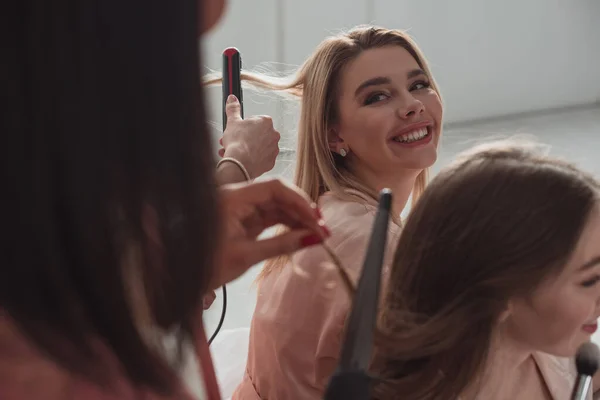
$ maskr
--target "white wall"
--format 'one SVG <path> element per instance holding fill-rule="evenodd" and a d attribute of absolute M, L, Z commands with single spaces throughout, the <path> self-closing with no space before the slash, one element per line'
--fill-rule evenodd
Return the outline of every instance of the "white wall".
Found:
<path fill-rule="evenodd" d="M 599 0 L 456 0 L 450 1 L 411 0 L 230 0 L 226 18 L 215 31 L 202 40 L 206 66 L 221 70 L 221 51 L 230 45 L 240 48 L 246 69 L 270 61 L 279 70 L 299 65 L 326 36 L 358 24 L 373 23 L 392 28 L 409 29 L 431 62 L 434 74 L 441 87 L 446 104 L 445 122 L 457 122 L 600 101 L 600 4 Z M 284 113 L 295 115 L 294 111 L 279 104 L 275 97 L 266 95 L 256 96 L 245 91 L 247 114 L 271 114 L 280 128 L 293 134 L 294 120 L 288 116 L 284 127 Z M 212 90 L 213 118 L 220 124 L 220 90 Z"/>
<path fill-rule="evenodd" d="M 372 22 L 391 28 L 408 28 L 422 47 L 442 88 L 446 106 L 445 122 L 455 122 L 537 110 L 544 108 L 587 103 L 600 100 L 600 23 L 600 0 L 302 0 L 229 0 L 230 6 L 224 21 L 202 41 L 205 64 L 210 68 L 220 70 L 222 49 L 237 46 L 242 53 L 244 66 L 250 69 L 270 61 L 277 70 L 286 70 L 301 63 L 326 36 L 356 25 Z M 600 145 L 600 107 L 583 107 L 579 110 L 536 117 L 499 120 L 445 130 L 436 171 L 476 139 L 487 138 L 496 134 L 531 133 L 555 147 L 560 154 L 578 162 L 595 173 L 600 173 L 600 166 L 596 153 Z M 294 148 L 295 108 L 293 104 L 281 104 L 275 96 L 255 93 L 245 90 L 244 94 L 246 115 L 270 114 L 281 131 L 283 147 Z M 228 285 L 228 308 L 224 329 L 249 326 L 255 302 L 255 288 L 252 283 L 260 266 Z M 216 124 L 215 137 L 220 136 L 221 116 L 221 90 L 217 88 L 209 91 L 211 117 Z M 218 290 L 219 298 L 205 315 L 209 335 L 217 324 L 221 310 L 221 294 Z M 283 153 L 272 174 L 280 175 L 292 166 L 295 154 Z"/>
<path fill-rule="evenodd" d="M 266 62 L 273 62 L 277 60 L 277 8 L 278 0 L 231 0 L 225 12 L 225 16 L 218 26 L 201 40 L 201 49 L 204 63 L 206 68 L 220 72 L 222 68 L 222 51 L 228 47 L 237 47 L 242 55 L 243 69 L 253 69 L 259 64 Z M 276 118 L 280 113 L 276 99 L 269 96 L 261 96 L 244 90 L 244 110 L 245 116 L 266 114 L 272 116 L 278 128 L 282 130 L 281 118 Z M 221 86 L 207 89 L 207 97 L 211 120 L 216 124 L 215 131 L 215 137 L 219 137 L 222 127 Z"/>
<path fill-rule="evenodd" d="M 488 117 L 598 101 L 600 96 L 600 3 L 596 0 L 461 0 L 445 1 L 375 0 L 376 22 L 386 27 L 409 28 L 433 66 L 434 75 L 439 82 L 447 105 L 447 122 L 470 120 Z"/>

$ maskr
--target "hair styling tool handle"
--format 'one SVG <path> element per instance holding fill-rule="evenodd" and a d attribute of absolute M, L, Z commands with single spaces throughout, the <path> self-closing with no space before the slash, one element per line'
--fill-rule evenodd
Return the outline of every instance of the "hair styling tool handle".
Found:
<path fill-rule="evenodd" d="M 231 47 L 224 50 L 222 56 L 223 61 L 222 78 L 222 115 L 223 131 L 225 131 L 227 123 L 226 104 L 227 99 L 230 94 L 235 95 L 240 103 L 240 112 L 242 119 L 244 115 L 243 110 L 243 96 L 241 86 L 241 70 L 242 64 L 240 52 L 237 48 Z M 226 313 L 227 305 L 227 294 L 226 285 L 222 285 L 223 301 L 223 306 L 220 319 L 216 329 L 208 341 L 209 346 L 211 344 L 221 329 L 223 325 Z"/>
<path fill-rule="evenodd" d="M 232 94 L 236 96 L 240 103 L 240 107 L 241 117 L 244 118 L 243 95 L 241 83 L 241 75 L 242 61 L 240 53 L 238 49 L 234 47 L 229 47 L 224 50 L 222 56 L 223 63 L 222 76 L 222 93 L 223 128 L 223 132 L 226 128 L 227 121 L 226 108 L 226 103 L 228 96 Z"/>

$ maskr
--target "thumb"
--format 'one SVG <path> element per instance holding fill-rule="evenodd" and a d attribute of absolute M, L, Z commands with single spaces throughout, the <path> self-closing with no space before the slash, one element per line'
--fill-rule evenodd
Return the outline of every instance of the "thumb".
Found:
<path fill-rule="evenodd" d="M 248 250 L 246 261 L 251 265 L 256 264 L 264 260 L 295 252 L 301 249 L 319 244 L 323 242 L 322 238 L 311 230 L 305 229 L 297 229 L 269 238 L 257 241 L 252 244 L 252 248 Z"/>
<path fill-rule="evenodd" d="M 226 113 L 228 121 L 241 120 L 241 107 L 239 101 L 234 94 L 228 96 L 226 104 Z"/>

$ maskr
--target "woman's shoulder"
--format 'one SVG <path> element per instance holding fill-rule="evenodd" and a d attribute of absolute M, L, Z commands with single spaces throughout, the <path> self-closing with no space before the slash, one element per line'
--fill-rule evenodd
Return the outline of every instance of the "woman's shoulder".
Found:
<path fill-rule="evenodd" d="M 367 242 L 370 236 L 377 211 L 377 204 L 375 200 L 357 191 L 348 189 L 341 195 L 328 192 L 320 197 L 318 203 L 323 215 L 325 221 L 332 234 L 329 244 L 333 246 L 349 241 L 354 242 Z M 401 228 L 390 218 L 389 233 L 396 235 Z"/>
<path fill-rule="evenodd" d="M 367 204 L 356 201 L 346 200 L 333 195 L 327 194 L 321 197 L 319 204 L 324 220 L 331 234 L 325 244 L 340 258 L 342 262 L 346 261 L 353 260 L 356 255 L 360 255 L 366 247 L 370 235 L 376 212 L 375 208 Z M 297 254 L 296 260 L 317 261 L 331 261 L 326 251 L 321 248 L 311 248 Z"/>
<path fill-rule="evenodd" d="M 58 365 L 32 343 L 18 328 L 15 322 L 0 309 L 0 399 L 4 400 L 31 399 L 45 399 L 49 400 L 68 399 L 102 400 L 131 399 L 156 400 L 166 400 L 174 397 L 167 397 L 144 390 L 139 390 L 127 379 L 125 374 L 108 348 L 97 341 L 100 359 L 113 367 L 108 378 L 111 387 L 101 386 L 69 371 Z M 181 397 L 175 397 L 179 399 L 191 399 L 182 386 Z"/>
<path fill-rule="evenodd" d="M 320 196 L 318 203 L 325 218 L 329 217 L 356 218 L 373 218 L 377 209 L 377 205 L 374 201 L 369 199 L 365 196 L 356 191 L 348 190 L 341 194 L 330 192 L 328 192 Z"/>
<path fill-rule="evenodd" d="M 342 266 L 351 277 L 357 279 L 371 235 L 377 209 L 376 204 L 352 198 L 342 198 L 328 192 L 319 199 L 319 203 L 325 222 L 331 233 L 325 244 L 336 256 L 341 262 Z M 334 280 L 339 281 L 339 274 L 330 256 L 323 246 L 315 246 L 295 253 L 291 260 L 296 269 L 308 272 L 310 276 L 326 281 Z M 388 252 L 392 254 L 401 228 L 390 220 L 388 235 Z"/>

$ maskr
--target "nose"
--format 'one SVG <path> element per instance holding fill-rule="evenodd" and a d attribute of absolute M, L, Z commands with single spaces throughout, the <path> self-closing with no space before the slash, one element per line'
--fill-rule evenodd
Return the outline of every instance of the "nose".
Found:
<path fill-rule="evenodd" d="M 424 104 L 416 98 L 409 92 L 404 96 L 400 100 L 397 112 L 398 117 L 402 119 L 408 119 L 422 114 L 425 110 Z"/>
<path fill-rule="evenodd" d="M 600 293 L 596 298 L 595 308 L 594 313 L 595 311 L 595 315 L 600 315 Z"/>

